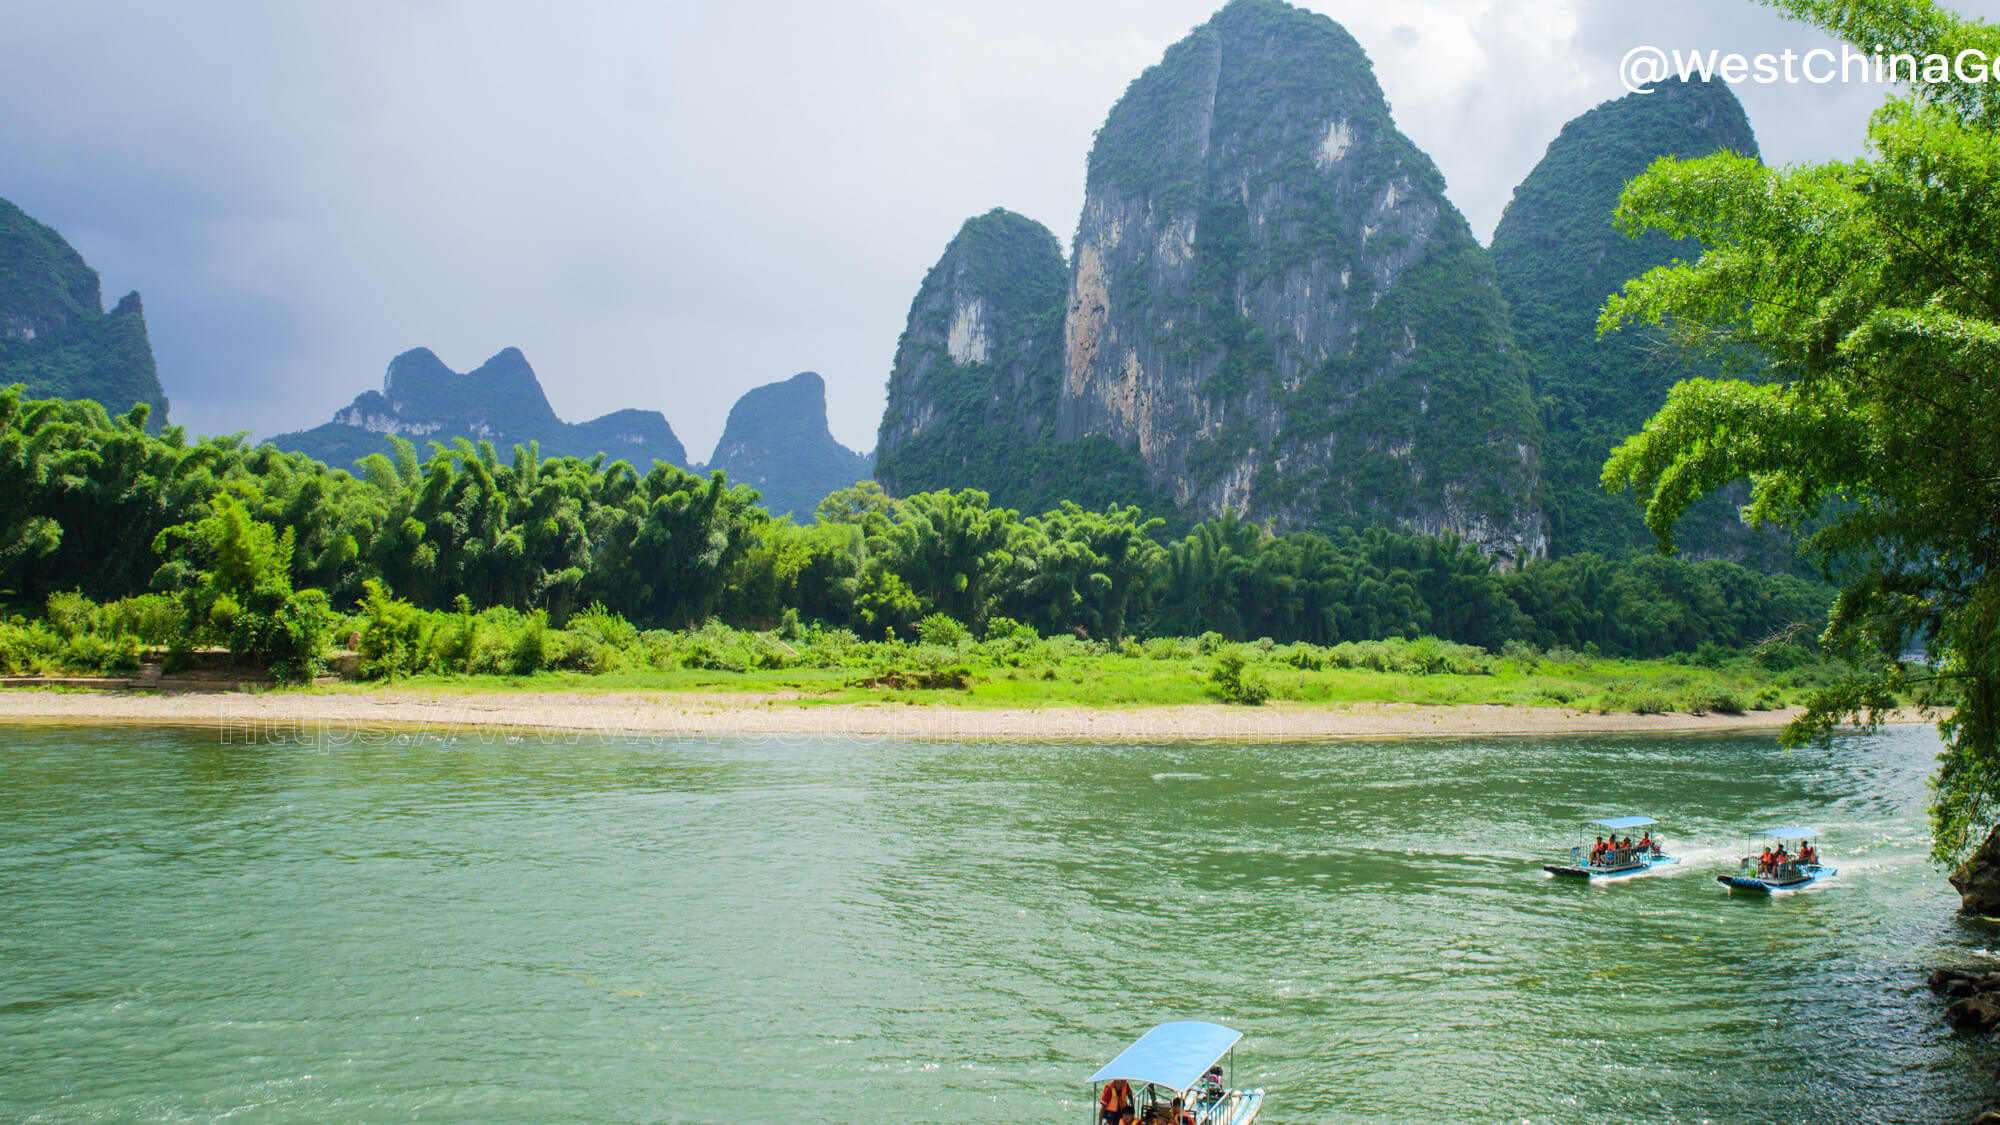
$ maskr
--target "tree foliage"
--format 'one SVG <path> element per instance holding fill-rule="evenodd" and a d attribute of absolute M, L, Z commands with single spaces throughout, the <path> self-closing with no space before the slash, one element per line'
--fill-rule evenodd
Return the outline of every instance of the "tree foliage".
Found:
<path fill-rule="evenodd" d="M 1619 447 L 1603 471 L 1606 486 L 1639 490 L 1658 542 L 1671 551 L 1675 521 L 1696 499 L 1745 476 L 1753 483 L 1748 514 L 1758 522 L 1817 526 L 1807 541 L 1824 567 L 1844 583 L 1824 639 L 1838 652 L 1882 657 L 1882 669 L 1823 693 L 1788 733 L 1795 740 L 1823 736 L 1849 717 L 1875 718 L 1898 698 L 1954 707 L 1938 724 L 1947 744 L 1933 806 L 1935 854 L 1942 860 L 1964 854 L 2000 807 L 2000 509 L 2000 257 L 2000 119 L 1990 87 L 1922 80 L 1912 96 L 1892 98 L 1872 118 L 1867 159 L 1776 170 L 1733 155 L 1657 164 L 1624 192 L 1618 220 L 1630 232 L 1652 229 L 1712 247 L 1697 262 L 1652 270 L 1607 305 L 1601 326 L 1654 325 L 1693 349 L 1753 351 L 1764 360 L 1768 384 L 1706 378 L 1680 383 L 1643 430 Z M 2000 46 L 1997 29 L 1957 18 L 1925 0 L 1785 0 L 1779 6 L 1864 48 L 1946 54 Z"/>
<path fill-rule="evenodd" d="M 539 646 L 580 619 L 630 621 L 635 628 L 693 629 L 715 619 L 760 629 L 790 621 L 910 640 L 948 620 L 986 638 L 1021 631 L 1115 646 L 1131 636 L 1216 634 L 1227 640 L 1334 643 L 1427 636 L 1495 650 L 1509 642 L 1650 657 L 1710 645 L 1742 647 L 1825 611 L 1826 589 L 1722 563 L 1578 556 L 1505 573 L 1465 542 L 1371 528 L 1280 535 L 1228 513 L 1174 536 L 1137 506 L 1065 504 L 1025 517 L 974 489 L 891 497 L 869 482 L 827 496 L 810 524 L 769 517 L 753 490 L 656 462 L 645 474 L 622 462 L 542 457 L 532 444 L 503 459 L 489 443 L 433 443 L 424 455 L 402 439 L 348 473 L 234 437 L 191 441 L 178 427 L 149 435 L 138 413 L 114 420 L 93 403 L 29 401 L 10 389 L 0 394 L 0 589 L 35 605 L 72 591 L 110 603 L 147 595 L 172 606 L 185 634 L 302 677 L 311 673 L 331 610 L 362 613 L 369 665 L 387 675 L 422 667 L 554 667 Z M 451 615 L 459 634 L 424 641 L 436 659 L 411 656 L 423 633 L 446 627 L 425 613 Z M 590 654 L 564 652 L 562 666 L 592 667 Z"/>

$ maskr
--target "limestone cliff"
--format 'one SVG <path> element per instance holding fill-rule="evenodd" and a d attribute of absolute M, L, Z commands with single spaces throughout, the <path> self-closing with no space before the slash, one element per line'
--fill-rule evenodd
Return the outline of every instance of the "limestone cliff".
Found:
<path fill-rule="evenodd" d="M 1720 367 L 1676 356 L 1643 328 L 1632 327 L 1599 341 L 1595 328 L 1602 303 L 1628 280 L 1677 258 L 1691 260 L 1702 251 L 1698 242 L 1677 242 L 1656 231 L 1630 239 L 1613 225 L 1612 213 L 1625 183 L 1662 156 L 1693 158 L 1724 150 L 1756 157 L 1758 146 L 1740 102 L 1722 81 L 1673 81 L 1603 104 L 1569 122 L 1517 190 L 1495 232 L 1490 252 L 1544 411 L 1544 495 L 1549 509 L 1551 548 L 1557 555 L 1589 550 L 1609 554 L 1654 547 L 1634 497 L 1606 495 L 1598 477 L 1612 448 L 1643 426 L 1678 379 L 1721 375 Z M 1693 507 L 1676 530 L 1680 549 L 1696 556 L 1721 557 L 1767 569 L 1783 569 L 1794 560 L 1786 535 L 1746 529 L 1735 513 L 1748 494 L 1740 485 Z"/>
<path fill-rule="evenodd" d="M 1231 509 L 1288 528 L 1359 519 L 1466 536 L 1505 561 L 1543 553 L 1547 545 L 1537 501 L 1539 422 L 1490 266 L 1430 160 L 1396 130 L 1366 56 L 1333 21 L 1274 0 L 1234 0 L 1132 83 L 1109 115 L 1090 153 L 1086 193 L 1070 270 L 1055 437 L 1067 442 L 1100 435 L 1138 456 L 1148 480 L 1200 515 Z"/>
<path fill-rule="evenodd" d="M 891 494 L 970 487 L 987 491 L 994 503 L 1032 513 L 1044 512 L 1069 499 L 1097 509 L 1108 503 L 1159 504 L 1137 458 L 1100 435 L 1063 443 L 1055 441 L 1068 271 L 1053 232 L 1032 219 L 998 208 L 965 222 L 919 287 L 897 348 L 876 449 L 875 476 Z"/>
<path fill-rule="evenodd" d="M 130 292 L 107 314 L 102 307 L 99 276 L 57 232 L 0 199 L 0 387 L 20 382 L 28 396 L 95 400 L 116 416 L 143 402 L 150 407 L 148 425 L 156 429 L 166 422 L 168 403 L 158 377 L 139 294 Z"/>
<path fill-rule="evenodd" d="M 724 469 L 732 484 L 749 484 L 763 493 L 763 507 L 774 515 L 792 514 L 799 523 L 810 522 L 822 498 L 870 476 L 870 458 L 845 448 L 834 439 L 828 428 L 824 379 L 815 372 L 803 372 L 787 380 L 756 388 L 743 395 L 729 412 L 722 438 L 705 470 Z"/>
<path fill-rule="evenodd" d="M 1054 234 L 1035 220 L 998 208 L 966 221 L 919 287 L 897 348 L 876 449 L 878 479 L 892 494 L 962 486 L 1011 475 L 1013 455 L 1025 443 L 1043 439 L 1053 417 L 1059 380 L 1066 267 Z"/>
<path fill-rule="evenodd" d="M 449 446 L 454 439 L 490 440 L 503 455 L 514 444 L 539 443 L 542 456 L 605 457 L 629 462 L 643 471 L 656 459 L 686 468 L 686 451 L 664 417 L 655 411 L 623 410 L 580 424 L 565 423 L 554 413 L 532 367 L 518 349 L 509 347 L 468 373 L 454 372 L 427 348 L 416 348 L 395 357 L 386 371 L 382 391 L 364 391 L 323 426 L 270 438 L 279 448 L 303 453 L 342 468 L 371 453 L 390 450 L 386 435 L 395 434 L 415 442 L 421 451 L 431 442 Z"/>

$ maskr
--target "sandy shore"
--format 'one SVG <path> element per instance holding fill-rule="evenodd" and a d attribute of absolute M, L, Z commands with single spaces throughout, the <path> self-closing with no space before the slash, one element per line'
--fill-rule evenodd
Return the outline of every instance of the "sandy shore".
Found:
<path fill-rule="evenodd" d="M 1759 730 L 1781 727 L 1797 710 L 1723 714 L 1602 715 L 1560 708 L 1362 704 L 1327 706 L 1282 703 L 1250 708 L 1215 705 L 1117 709 L 1061 707 L 1014 710 L 968 709 L 944 705 L 864 704 L 818 705 L 778 696 L 611 693 L 455 693 L 385 690 L 356 693 L 222 693 L 171 695 L 12 689 L 0 693 L 0 721 L 73 721 L 184 724 L 221 727 L 244 736 L 305 733 L 326 728 L 382 728 L 423 726 L 781 736 L 811 735 L 1039 739 L 1260 739 Z M 1897 721 L 1923 721 L 1912 713 Z"/>

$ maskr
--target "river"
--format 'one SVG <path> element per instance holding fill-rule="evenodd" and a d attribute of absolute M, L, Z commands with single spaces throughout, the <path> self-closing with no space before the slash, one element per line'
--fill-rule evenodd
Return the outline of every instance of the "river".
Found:
<path fill-rule="evenodd" d="M 1255 745 L 1044 744 L 351 732 L 335 739 L 246 739 L 192 729 L 20 725 L 0 733 L 0 1121 L 1088 1122 L 1088 1074 L 1153 1022 L 1202 1017 L 1241 1028 L 1237 1080 L 1269 1089 L 1265 1121 L 1954 1122 L 1986 1103 L 1994 1052 L 1950 1035 L 1921 980 L 1925 966 L 1978 960 L 2000 937 L 1951 916 L 1957 899 L 1926 857 L 1925 784 L 1938 744 L 1927 726 L 1842 738 L 1829 750 L 1780 751 L 1767 736 L 1537 737 Z M 1565 855 L 1583 818 L 1623 812 L 1656 815 L 1681 864 L 1606 887 L 1551 880 L 1538 864 Z M 1766 900 L 1731 898 L 1715 881 L 1760 822 L 1814 822 L 1839 875 L 1822 889 Z"/>

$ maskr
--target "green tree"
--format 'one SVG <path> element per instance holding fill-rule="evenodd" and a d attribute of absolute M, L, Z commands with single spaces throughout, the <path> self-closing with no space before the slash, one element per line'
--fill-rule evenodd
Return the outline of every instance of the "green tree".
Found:
<path fill-rule="evenodd" d="M 1093 513 L 1065 500 L 1057 510 L 1019 522 L 1009 550 L 1013 564 L 1001 602 L 1006 612 L 1046 633 L 1080 631 L 1086 636 L 1116 642 L 1124 637 L 1129 622 L 1142 611 L 1161 550 L 1150 538 L 1164 521 L 1146 518 L 1138 507 L 1112 507 Z"/>
<path fill-rule="evenodd" d="M 248 507 L 231 492 L 219 492 L 213 497 L 209 516 L 161 531 L 153 547 L 160 554 L 174 553 L 193 566 L 198 577 L 184 593 L 190 619 L 212 639 L 227 643 L 234 657 L 267 666 L 278 680 L 306 681 L 322 669 L 334 617 L 323 590 L 294 591 L 289 577 L 296 536 L 290 528 L 281 533 L 253 518 Z"/>
<path fill-rule="evenodd" d="M 988 614 L 993 584 L 1010 558 L 1006 551 L 1010 526 L 1018 520 L 1017 512 L 989 507 L 987 494 L 971 488 L 954 493 L 943 491 L 917 494 L 898 503 L 898 522 L 882 535 L 882 552 L 903 584 L 927 605 L 963 623 L 980 628 Z"/>
<path fill-rule="evenodd" d="M 1765 362 L 1768 384 L 1721 379 L 1684 381 L 1640 433 L 1619 446 L 1603 471 L 1607 487 L 1637 489 L 1647 501 L 1647 524 L 1670 552 L 1674 521 L 1698 498 L 1745 476 L 1753 483 L 1748 515 L 1757 522 L 1814 527 L 1807 544 L 1843 586 L 1824 640 L 1839 652 L 1876 661 L 1817 698 L 1787 733 L 1795 741 L 1824 735 L 1852 715 L 1873 719 L 1900 697 L 1956 707 L 1939 724 L 1946 746 L 1933 803 L 1934 853 L 1943 861 L 1965 853 L 2000 805 L 2000 409 L 2000 92 L 1932 71 L 1876 113 L 1867 132 L 1872 156 L 1851 162 L 1774 169 L 1728 154 L 1687 162 L 1663 161 L 1627 186 L 1617 217 L 1628 233 L 1654 229 L 1712 247 L 1697 261 L 1652 270 L 1607 304 L 1600 326 L 1653 325 L 1712 355 L 1755 354 Z M 1776 5 L 1865 49 L 1943 54 L 2000 48 L 2000 29 L 1958 18 L 1926 0 L 1776 0 Z"/>

